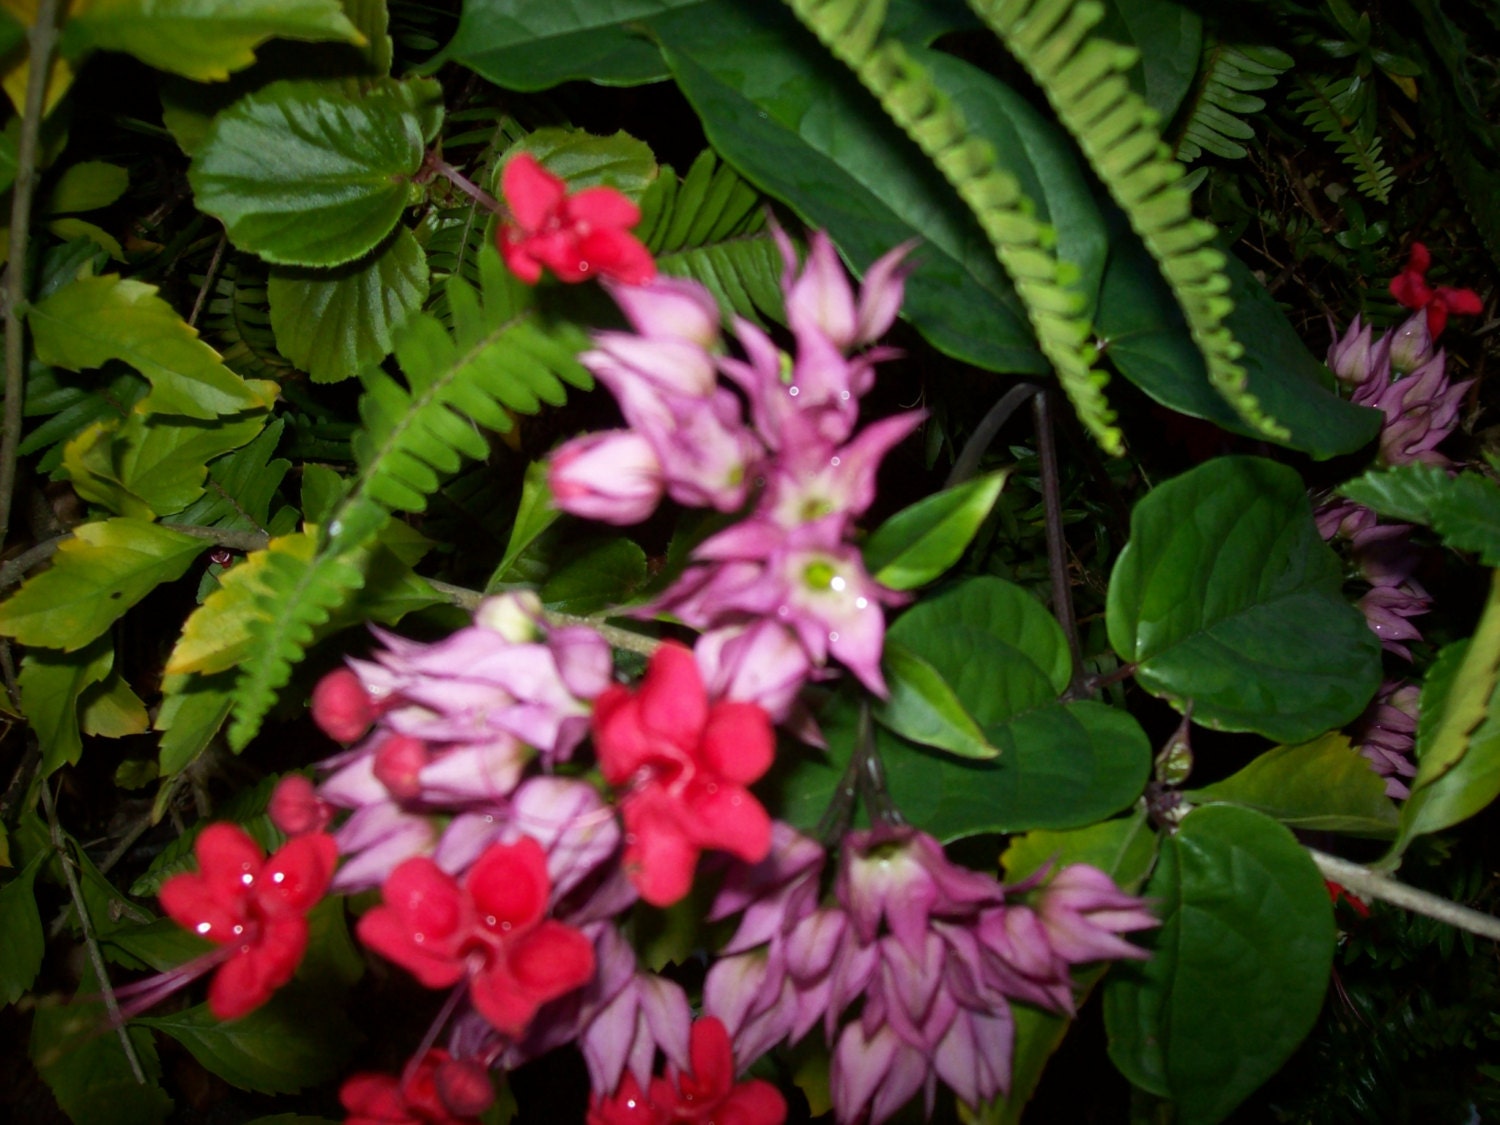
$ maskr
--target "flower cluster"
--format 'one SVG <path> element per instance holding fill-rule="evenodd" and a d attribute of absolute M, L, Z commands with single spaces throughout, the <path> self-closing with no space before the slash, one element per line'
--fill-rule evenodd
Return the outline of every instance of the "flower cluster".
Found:
<path fill-rule="evenodd" d="M 1375 339 L 1371 326 L 1356 319 L 1330 349 L 1327 362 L 1338 379 L 1351 390 L 1351 401 L 1379 410 L 1384 415 L 1378 443 L 1380 462 L 1389 466 L 1423 463 L 1446 467 L 1451 463 L 1437 448 L 1457 428 L 1460 404 L 1473 381 L 1453 383 L 1447 378 L 1446 354 L 1434 344 L 1452 314 L 1476 314 L 1483 306 L 1473 290 L 1429 286 L 1425 276 L 1432 258 L 1424 245 L 1414 243 L 1405 269 L 1390 282 L 1390 292 L 1403 305 L 1417 311 L 1397 328 Z M 1411 524 L 1381 522 L 1374 511 L 1350 501 L 1336 499 L 1323 504 L 1315 514 L 1323 538 L 1348 540 L 1354 569 L 1370 586 L 1358 604 L 1386 650 L 1409 662 L 1408 642 L 1422 639 L 1411 619 L 1428 613 L 1432 599 L 1415 577 L 1422 555 L 1410 541 Z M 1409 793 L 1402 779 L 1416 773 L 1410 755 L 1415 724 L 1415 690 L 1389 680 L 1360 723 L 1361 750 L 1386 781 L 1389 796 L 1404 797 Z"/>
<path fill-rule="evenodd" d="M 717 305 L 696 282 L 662 278 L 646 286 L 610 288 L 634 331 L 599 333 L 583 361 L 614 395 L 629 428 L 589 436 L 564 444 L 552 458 L 550 480 L 558 507 L 579 516 L 625 524 L 646 518 L 665 495 L 683 504 L 736 512 L 754 501 L 745 518 L 699 545 L 686 572 L 652 607 L 702 631 L 694 651 L 712 695 L 761 705 L 778 723 L 796 717 L 797 691 L 835 657 L 872 690 L 882 694 L 883 606 L 901 600 L 871 579 L 852 540 L 853 525 L 875 498 L 875 473 L 884 455 L 918 425 L 923 415 L 915 411 L 877 422 L 855 435 L 860 399 L 873 384 L 875 364 L 895 353 L 872 345 L 896 316 L 902 298 L 904 246 L 873 263 L 857 296 L 827 236 L 814 234 L 806 262 L 800 268 L 791 242 L 778 232 L 786 267 L 781 283 L 795 351 L 785 354 L 762 329 L 740 318 L 733 324 L 744 358 L 724 354 Z"/>
<path fill-rule="evenodd" d="M 752 1060 L 779 1042 L 795 1042 L 820 1022 L 833 1045 L 832 1096 L 838 1121 L 881 1123 L 921 1090 L 930 1113 L 938 1078 L 970 1106 L 994 1098 L 1008 1087 L 1013 1033 L 1011 1001 L 1072 1013 L 1071 965 L 1147 954 L 1117 935 L 1157 925 L 1142 901 L 1121 893 L 1104 873 L 1082 865 L 1061 869 L 1039 892 L 1036 907 L 1013 902 L 994 878 L 950 864 L 933 838 L 910 828 L 881 828 L 845 837 L 831 903 L 821 904 L 818 889 L 823 854 L 820 846 L 780 825 L 772 854 L 761 865 L 731 875 L 714 907 L 713 918 L 742 913 L 739 929 L 709 973 L 704 988 L 704 1007 L 731 1031 L 740 1060 Z M 858 1001 L 858 1014 L 839 1027 L 840 1018 Z"/>

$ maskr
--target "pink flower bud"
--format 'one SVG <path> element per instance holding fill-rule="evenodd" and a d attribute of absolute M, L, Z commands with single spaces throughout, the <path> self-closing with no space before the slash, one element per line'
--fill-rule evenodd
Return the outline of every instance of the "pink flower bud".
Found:
<path fill-rule="evenodd" d="M 548 477 L 557 507 L 573 515 L 620 525 L 639 523 L 652 513 L 661 499 L 663 488 L 661 466 L 650 443 L 631 431 L 608 431 L 569 441 L 552 455 Z"/>
<path fill-rule="evenodd" d="M 419 739 L 397 734 L 387 739 L 376 753 L 373 769 L 374 774 L 396 800 L 408 800 L 420 795 L 422 788 L 419 774 L 432 758 L 425 743 Z"/>
<path fill-rule="evenodd" d="M 376 716 L 375 708 L 355 673 L 346 667 L 329 672 L 317 685 L 312 693 L 311 714 L 318 726 L 334 740 L 348 744 L 356 741 L 366 732 Z"/>
<path fill-rule="evenodd" d="M 267 811 L 274 825 L 287 836 L 294 837 L 322 831 L 330 821 L 334 811 L 332 806 L 318 798 L 314 787 L 309 779 L 301 775 L 293 774 L 280 779 L 273 793 Z"/>

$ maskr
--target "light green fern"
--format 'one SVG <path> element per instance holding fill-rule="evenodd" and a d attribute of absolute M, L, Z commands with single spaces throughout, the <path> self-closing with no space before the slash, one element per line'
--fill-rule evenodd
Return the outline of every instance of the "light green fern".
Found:
<path fill-rule="evenodd" d="M 1248 153 L 1242 142 L 1254 138 L 1254 128 L 1243 118 L 1264 110 L 1266 102 L 1252 92 L 1273 88 L 1279 76 L 1294 64 L 1291 55 L 1266 45 L 1233 44 L 1206 37 L 1198 77 L 1176 147 L 1176 158 L 1189 163 L 1206 151 L 1226 159 L 1241 159 Z"/>
<path fill-rule="evenodd" d="M 1197 347 L 1203 355 L 1211 384 L 1245 421 L 1267 437 L 1282 441 L 1290 432 L 1265 413 L 1249 388 L 1247 374 L 1238 361 L 1244 351 L 1225 324 L 1232 307 L 1222 253 L 1211 245 L 1216 228 L 1192 215 L 1190 194 L 1181 183 L 1184 170 L 1161 139 L 1156 115 L 1130 87 L 1125 73 L 1137 58 L 1136 50 L 1090 34 L 1105 11 L 1098 0 L 969 0 L 970 7 L 986 22 L 1044 92 L 1063 126 L 1073 135 L 1090 164 L 1152 255 L 1180 306 Z"/>
<path fill-rule="evenodd" d="M 360 409 L 364 426 L 352 441 L 359 472 L 351 488 L 330 514 L 311 552 L 301 549 L 295 536 L 260 553 L 260 587 L 244 610 L 254 645 L 239 670 L 229 744 L 239 750 L 253 738 L 295 666 L 335 612 L 364 585 L 363 551 L 396 512 L 421 512 L 445 476 L 458 470 L 465 459 L 483 458 L 489 449 L 483 430 L 503 432 L 512 426 L 512 413 L 534 413 L 544 404 L 562 404 L 567 384 L 588 389 L 593 381 L 575 357 L 588 341 L 576 326 L 545 323 L 533 303 L 533 293 L 507 273 L 493 247 L 479 251 L 479 290 L 455 274 L 446 282 L 451 331 L 429 312 L 412 317 L 397 334 L 395 356 L 405 377 L 404 383 L 379 368 L 365 373 Z"/>
<path fill-rule="evenodd" d="M 1376 129 L 1376 105 L 1370 82 L 1358 74 L 1343 77 L 1299 76 L 1291 100 L 1298 113 L 1311 128 L 1334 143 L 1339 156 L 1353 172 L 1355 187 L 1370 198 L 1388 204 L 1397 173 L 1382 157 L 1382 141 Z"/>
<path fill-rule="evenodd" d="M 891 117 L 924 151 L 974 213 L 1015 286 L 1044 355 L 1053 366 L 1080 419 L 1107 452 L 1120 453 L 1124 444 L 1102 390 L 1107 378 L 1098 367 L 1083 295 L 1070 287 L 1063 267 L 1054 253 L 1055 231 L 1035 218 L 1035 208 L 1014 177 L 998 166 L 992 145 L 971 133 L 961 114 L 898 40 L 880 38 L 885 5 L 864 0 L 786 0 L 798 17 L 855 74 Z"/>

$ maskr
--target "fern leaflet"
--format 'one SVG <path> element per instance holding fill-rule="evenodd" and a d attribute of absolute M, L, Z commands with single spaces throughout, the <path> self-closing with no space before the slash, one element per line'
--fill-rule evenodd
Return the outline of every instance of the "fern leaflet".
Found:
<path fill-rule="evenodd" d="M 1232 309 L 1222 253 L 1210 245 L 1216 228 L 1192 215 L 1190 194 L 1181 183 L 1184 171 L 1161 139 L 1155 113 L 1131 89 L 1124 73 L 1136 60 L 1136 50 L 1090 34 L 1104 14 L 1099 0 L 969 0 L 970 7 L 986 22 L 1035 81 L 1157 263 L 1184 314 L 1192 336 L 1204 359 L 1211 384 L 1247 423 L 1269 438 L 1284 440 L 1290 431 L 1263 412 L 1238 361 L 1243 351 L 1224 321 Z"/>
<path fill-rule="evenodd" d="M 1376 135 L 1375 104 L 1370 84 L 1358 74 L 1336 79 L 1325 76 L 1299 77 L 1291 98 L 1299 114 L 1309 126 L 1335 144 L 1336 150 L 1346 165 L 1353 171 L 1355 187 L 1373 200 L 1388 204 L 1397 173 L 1382 157 L 1382 139 Z"/>
<path fill-rule="evenodd" d="M 1190 101 L 1191 110 L 1182 128 L 1176 151 L 1178 160 L 1192 162 L 1205 151 L 1227 159 L 1242 159 L 1248 152 L 1240 142 L 1252 139 L 1255 131 L 1244 118 L 1265 109 L 1265 101 L 1251 92 L 1265 90 L 1274 86 L 1279 75 L 1294 65 L 1292 57 L 1275 48 L 1262 45 L 1230 44 L 1209 38 L 1205 40 L 1198 81 Z"/>
<path fill-rule="evenodd" d="M 798 17 L 866 86 L 893 120 L 919 145 L 974 213 L 1015 286 L 1039 342 L 1082 421 L 1105 450 L 1118 455 L 1124 444 L 1102 390 L 1107 378 L 1098 367 L 1090 323 L 1083 315 L 1084 297 L 1068 286 L 1064 270 L 1051 248 L 1056 236 L 1050 227 L 1034 218 L 1035 208 L 1014 177 L 997 165 L 993 147 L 970 132 L 962 115 L 899 41 L 879 38 L 884 6 L 856 0 L 786 0 Z"/>

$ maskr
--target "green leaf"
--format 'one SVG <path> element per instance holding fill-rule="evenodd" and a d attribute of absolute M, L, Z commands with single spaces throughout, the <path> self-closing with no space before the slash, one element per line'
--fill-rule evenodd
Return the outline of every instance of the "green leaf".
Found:
<path fill-rule="evenodd" d="M 420 169 L 425 147 L 440 120 L 441 90 L 430 79 L 400 83 L 384 79 L 358 96 L 338 83 L 281 81 L 254 92 L 217 116 L 193 158 L 189 179 L 199 207 L 223 221 L 234 244 L 276 264 L 319 267 L 339 265 L 367 254 L 391 233 L 408 203 L 410 179 Z"/>
<path fill-rule="evenodd" d="M 1432 526 L 1450 549 L 1476 552 L 1485 566 L 1500 566 L 1500 484 L 1476 472 L 1464 472 L 1451 478 L 1443 468 L 1419 463 L 1369 472 L 1341 487 L 1339 492 L 1387 517 Z"/>
<path fill-rule="evenodd" d="M 113 667 L 114 651 L 108 638 L 101 638 L 78 652 L 64 654 L 51 650 L 38 650 L 26 654 L 18 677 L 22 708 L 42 750 L 41 772 L 45 776 L 65 764 L 76 764 L 81 756 L 82 745 L 78 714 L 78 699 L 89 685 L 103 680 Z"/>
<path fill-rule="evenodd" d="M 1137 936 L 1154 954 L 1144 963 L 1117 966 L 1104 986 L 1104 1010 L 1112 1060 L 1135 1085 L 1175 1102 L 1179 1125 L 1206 1125 L 1219 1120 L 1280 1067 L 1311 1027 L 1321 1007 L 1329 977 L 1335 938 L 1331 905 L 1318 870 L 1287 829 L 1251 810 L 1212 805 L 1189 813 L 1176 833 L 1162 840 L 1160 859 L 1145 892 L 1163 914 L 1160 930 Z"/>
<path fill-rule="evenodd" d="M 12 1004 L 30 989 L 41 967 L 45 951 L 45 937 L 34 891 L 35 874 L 49 854 L 39 851 L 23 869 L 0 890 L 0 1006 Z"/>
<path fill-rule="evenodd" d="M 493 593 L 505 583 L 516 580 L 510 573 L 513 566 L 529 546 L 563 514 L 553 504 L 547 477 L 548 463 L 544 460 L 537 460 L 528 465 L 523 478 L 521 497 L 504 554 L 485 586 L 485 593 Z"/>
<path fill-rule="evenodd" d="M 560 4 L 552 0 L 508 0 L 504 5 L 465 3 L 457 32 L 439 60 L 458 62 L 496 84 L 513 90 L 536 91 L 570 80 L 586 80 L 608 85 L 627 85 L 657 81 L 668 76 L 659 52 L 635 22 L 675 8 L 696 6 L 701 0 L 615 0 L 608 4 Z"/>
<path fill-rule="evenodd" d="M 1390 867 L 1415 837 L 1452 826 L 1475 814 L 1500 795 L 1500 698 L 1495 691 L 1500 674 L 1500 572 L 1493 572 L 1489 598 L 1474 634 L 1460 655 L 1447 649 L 1424 685 L 1421 701 L 1422 722 L 1418 733 L 1418 772 L 1410 783 L 1411 795 L 1402 806 L 1400 832 L 1391 852 L 1381 863 Z"/>
<path fill-rule="evenodd" d="M 887 640 L 884 647 L 883 663 L 890 691 L 889 697 L 876 709 L 875 718 L 889 729 L 915 743 L 945 750 L 964 758 L 984 760 L 996 757 L 1000 751 L 987 743 L 983 731 L 965 709 L 953 690 L 931 666 L 897 642 Z"/>
<path fill-rule="evenodd" d="M 609 136 L 599 136 L 577 129 L 547 127 L 530 132 L 502 155 L 502 161 L 507 161 L 517 153 L 528 152 L 551 172 L 567 182 L 571 193 L 597 186 L 610 186 L 635 200 L 657 179 L 659 171 L 655 156 L 648 145 L 622 131 Z"/>
<path fill-rule="evenodd" d="M 645 552 L 629 538 L 618 537 L 602 541 L 582 551 L 566 565 L 551 576 L 540 591 L 541 600 L 550 610 L 583 616 L 627 602 L 631 594 L 643 586 L 647 576 L 647 562 Z"/>
<path fill-rule="evenodd" d="M 129 174 L 126 168 L 100 161 L 87 161 L 71 165 L 64 169 L 43 204 L 41 213 L 45 215 L 71 214 L 104 208 L 115 202 L 129 187 Z"/>
<path fill-rule="evenodd" d="M 994 505 L 1011 470 L 1006 468 L 927 497 L 890 517 L 872 535 L 863 548 L 865 565 L 877 581 L 892 589 L 909 590 L 933 581 L 959 560 Z"/>
<path fill-rule="evenodd" d="M 31 1060 L 73 1125 L 161 1125 L 171 1111 L 173 1102 L 160 1087 L 161 1068 L 152 1035 L 145 1028 L 131 1027 L 127 1032 L 148 1081 L 141 1085 L 134 1076 L 116 1033 L 100 1031 L 109 1024 L 104 1005 L 76 998 L 72 1003 L 39 1005 L 33 1018 L 29 1050 Z M 99 993 L 99 982 L 90 967 L 77 987 L 80 997 Z"/>
<path fill-rule="evenodd" d="M 1206 367 L 1175 302 L 1149 255 L 1117 218 L 1096 318 L 1103 351 L 1121 374 L 1157 402 L 1180 413 L 1210 421 L 1233 434 L 1256 435 L 1208 382 Z M 1248 378 L 1247 386 L 1267 415 L 1289 428 L 1291 436 L 1281 444 L 1323 459 L 1358 450 L 1375 436 L 1382 422 L 1379 412 L 1350 403 L 1334 392 L 1331 376 L 1307 349 L 1275 301 L 1237 256 L 1226 254 L 1225 272 L 1232 283 L 1227 296 L 1235 305 L 1225 322 L 1237 340 L 1253 343 L 1239 360 Z"/>
<path fill-rule="evenodd" d="M 180 578 L 191 562 L 208 545 L 203 541 L 141 520 L 118 518 L 81 525 L 59 546 L 50 568 L 30 579 L 0 609 L 0 635 L 12 636 L 24 644 L 74 651 L 103 634 L 115 620 L 160 584 Z"/>
<path fill-rule="evenodd" d="M 1197 73 L 1202 40 L 1202 18 L 1193 10 L 1171 0 L 1113 0 L 1106 8 L 1096 33 L 1135 48 L 1139 54 L 1138 62 L 1126 73 L 1132 84 L 1163 122 L 1170 121 L 1190 88 Z"/>
<path fill-rule="evenodd" d="M 187 525 L 249 531 L 269 530 L 274 534 L 282 534 L 291 529 L 273 527 L 272 505 L 278 494 L 278 489 L 292 464 L 287 460 L 273 457 L 285 429 L 285 422 L 279 418 L 272 421 L 248 444 L 215 460 L 209 467 L 210 491 L 176 515 L 175 521 Z M 288 505 L 282 512 L 296 514 Z M 318 466 L 308 465 L 307 471 L 314 471 Z M 278 512 L 278 519 L 287 518 Z"/>
<path fill-rule="evenodd" d="M 1133 509 L 1130 540 L 1116 561 L 1109 588 L 1106 616 L 1110 641 L 1122 660 L 1138 665 L 1136 682 L 1181 710 L 1192 704 L 1194 722 L 1219 729 L 1254 731 L 1285 742 L 1305 741 L 1358 716 L 1380 681 L 1380 644 L 1360 613 L 1342 598 L 1342 566 L 1318 534 L 1301 480 L 1292 469 L 1260 458 L 1226 457 L 1213 460 L 1154 489 Z"/>
<path fill-rule="evenodd" d="M 1046 369 L 1014 292 L 974 217 L 915 145 L 892 129 L 888 118 L 852 75 L 778 5 L 708 0 L 652 22 L 676 81 L 695 108 L 715 149 L 757 187 L 788 204 L 808 225 L 826 228 L 858 270 L 908 238 L 921 240 L 917 268 L 907 280 L 904 313 L 941 351 L 992 370 L 1039 372 Z"/>
<path fill-rule="evenodd" d="M 227 718 L 234 702 L 233 676 L 227 673 L 219 676 L 169 674 L 163 678 L 163 700 L 153 727 L 162 733 L 158 751 L 160 773 L 165 779 L 174 776 L 198 758 L 204 752 Z"/>
<path fill-rule="evenodd" d="M 1150 750 L 1145 734 L 1128 713 L 1090 701 L 1063 704 L 1057 699 L 1072 675 L 1066 642 L 1056 621 L 1026 591 L 996 578 L 971 579 L 911 608 L 888 630 L 888 640 L 905 647 L 930 666 L 948 685 L 1000 756 L 990 761 L 975 761 L 934 753 L 885 730 L 876 731 L 891 797 L 910 821 L 946 841 L 982 832 L 1013 832 L 1039 827 L 1068 828 L 1091 824 L 1125 807 L 1140 794 L 1149 768 Z M 843 700 L 819 715 L 831 752 L 818 758 L 789 756 L 783 776 L 787 819 L 803 827 L 815 826 L 831 797 L 854 744 L 854 708 Z"/>
<path fill-rule="evenodd" d="M 280 776 L 267 776 L 251 788 L 241 790 L 215 809 L 214 821 L 232 822 L 240 826 L 267 853 L 274 851 L 285 842 L 285 838 L 271 822 L 267 810 Z M 139 897 L 157 896 L 162 884 L 173 875 L 194 869 L 196 862 L 193 849 L 198 836 L 211 822 L 205 818 L 196 822 L 159 852 L 146 870 L 129 888 L 129 894 Z"/>
<path fill-rule="evenodd" d="M 119 426 L 94 425 L 66 445 L 62 462 L 78 494 L 124 515 L 147 520 L 180 512 L 203 495 L 208 464 L 216 457 L 250 442 L 267 423 L 265 414 L 250 415 L 230 422 L 209 423 L 183 420 L 159 415 L 132 414 Z"/>
<path fill-rule="evenodd" d="M 278 393 L 274 383 L 244 380 L 224 366 L 219 357 L 159 294 L 155 286 L 110 275 L 82 278 L 64 286 L 31 308 L 28 319 L 35 336 L 38 356 L 46 363 L 74 370 L 99 367 L 111 359 L 123 360 L 146 376 L 153 386 L 150 395 L 135 407 L 137 411 L 181 415 L 204 420 L 271 406 Z"/>
<path fill-rule="evenodd" d="M 1363 836 L 1388 837 L 1395 832 L 1399 818 L 1395 804 L 1385 796 L 1385 783 L 1343 733 L 1331 732 L 1307 744 L 1273 747 L 1229 778 L 1183 795 L 1194 804 L 1225 803 L 1257 810 L 1294 829 L 1339 832 Z"/>
<path fill-rule="evenodd" d="M 1075 829 L 1061 831 L 1039 829 L 1011 837 L 1001 857 L 1006 883 L 1018 883 L 1050 864 L 1056 869 L 1073 864 L 1087 864 L 1108 873 L 1123 889 L 1132 890 L 1142 882 L 1150 871 L 1156 852 L 1156 837 L 1143 810 L 1130 815 Z"/>
<path fill-rule="evenodd" d="M 82 733 L 98 737 L 121 738 L 146 732 L 150 723 L 144 704 L 127 682 L 115 670 L 102 683 L 87 688 L 81 699 L 80 724 Z"/>
<path fill-rule="evenodd" d="M 165 1033 L 184 1046 L 202 1066 L 236 1087 L 263 1093 L 289 1093 L 338 1076 L 360 1037 L 357 1029 L 341 1006 L 297 996 L 292 990 L 283 990 L 263 1006 L 239 1020 L 221 1022 L 203 1004 L 169 1016 L 139 1018 L 137 1023 Z"/>
<path fill-rule="evenodd" d="M 364 39 L 344 15 L 338 0 L 93 0 L 66 22 L 64 48 L 73 57 L 89 48 L 125 51 L 151 66 L 202 82 L 222 81 L 255 61 L 254 48 L 274 37 L 314 42 L 327 41 L 362 43 Z"/>
<path fill-rule="evenodd" d="M 346 379 L 391 354 L 395 330 L 425 302 L 430 284 L 426 256 L 409 230 L 400 226 L 395 236 L 370 255 L 335 269 L 316 270 L 284 268 L 273 269 L 267 286 L 272 324 L 279 350 L 319 383 Z"/>

